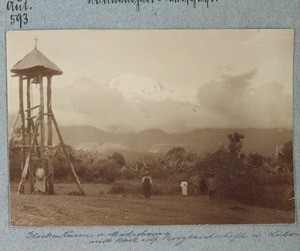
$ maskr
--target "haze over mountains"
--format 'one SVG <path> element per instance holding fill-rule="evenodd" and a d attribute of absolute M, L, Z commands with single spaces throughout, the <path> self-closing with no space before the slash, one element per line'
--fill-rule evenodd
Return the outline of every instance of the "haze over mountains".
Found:
<path fill-rule="evenodd" d="M 274 154 L 275 146 L 285 143 L 292 139 L 291 130 L 292 116 L 291 95 L 284 92 L 282 86 L 277 83 L 267 83 L 255 87 L 253 79 L 257 73 L 256 69 L 239 75 L 225 75 L 201 86 L 188 96 L 171 89 L 154 79 L 148 77 L 135 75 L 124 75 L 113 78 L 105 83 L 100 83 L 87 78 L 78 79 L 71 84 L 59 89 L 54 86 L 53 91 L 53 109 L 66 143 L 74 146 L 78 149 L 95 150 L 100 152 L 115 151 L 154 152 L 165 152 L 176 146 L 183 146 L 190 150 L 202 153 L 206 151 L 215 151 L 221 141 L 226 147 L 228 143 L 227 135 L 234 132 L 245 133 L 243 152 L 257 152 L 267 155 Z"/>
<path fill-rule="evenodd" d="M 202 154 L 211 151 L 216 151 L 221 141 L 226 148 L 229 142 L 227 136 L 231 133 L 237 132 L 245 134 L 242 151 L 245 153 L 256 152 L 270 156 L 275 154 L 275 149 L 276 145 L 280 145 L 292 140 L 292 130 L 284 129 L 234 129 L 198 129 L 185 133 L 177 133 L 169 134 L 157 129 L 152 129 L 146 130 L 136 133 L 113 133 L 105 132 L 97 128 L 90 126 L 76 126 L 66 127 L 62 126 L 60 129 L 66 144 L 73 146 L 77 149 L 97 151 L 103 153 L 116 151 L 125 153 L 129 151 L 132 152 L 142 152 L 165 153 L 175 146 L 185 147 L 187 150 L 196 152 Z M 9 124 L 8 129 L 10 130 L 14 117 L 9 115 Z M 57 133 L 53 133 L 54 139 L 54 144 L 59 143 Z"/>
<path fill-rule="evenodd" d="M 53 109 L 60 124 L 64 126 L 74 126 L 89 125 L 111 133 L 134 133 L 151 129 L 158 129 L 168 133 L 182 133 L 201 128 L 281 128 L 290 129 L 292 125 L 292 99 L 290 93 L 285 93 L 281 84 L 277 83 L 267 83 L 256 86 L 253 80 L 257 73 L 256 69 L 239 75 L 224 75 L 200 86 L 196 90 L 191 90 L 189 95 L 171 89 L 154 79 L 148 77 L 136 75 L 124 75 L 116 77 L 104 83 L 99 83 L 93 80 L 85 78 L 78 79 L 68 86 L 53 90 Z"/>
<path fill-rule="evenodd" d="M 118 76 L 103 84 L 98 83 L 89 79 L 80 79 L 68 87 L 63 88 L 56 94 L 59 98 L 54 103 L 57 108 L 64 109 L 74 112 L 76 116 L 82 118 L 82 124 L 72 125 L 62 128 L 62 132 L 67 142 L 79 149 L 99 150 L 99 152 L 114 151 L 155 152 L 165 152 L 176 146 L 182 146 L 199 153 L 216 150 L 221 141 L 226 147 L 228 143 L 227 135 L 236 132 L 245 134 L 243 152 L 257 152 L 267 155 L 273 155 L 276 145 L 283 144 L 292 139 L 291 130 L 287 129 L 274 129 L 269 125 L 278 126 L 290 123 L 289 118 L 291 111 L 289 104 L 289 95 L 284 94 L 279 84 L 265 84 L 258 88 L 253 87 L 252 79 L 257 74 L 254 70 L 237 76 L 228 75 L 202 86 L 192 96 L 186 97 L 151 78 L 143 76 L 130 75 Z M 60 123 L 66 124 L 67 113 L 59 119 Z M 286 112 L 282 117 L 277 116 Z M 250 127 L 254 129 L 244 129 Z"/>
<path fill-rule="evenodd" d="M 164 153 L 176 146 L 181 146 L 187 148 L 187 150 L 197 152 L 202 154 L 208 151 L 216 151 L 221 141 L 227 148 L 228 142 L 227 134 L 237 132 L 245 134 L 242 151 L 245 153 L 256 152 L 266 155 L 274 155 L 276 145 L 280 145 L 285 143 L 292 139 L 292 134 L 291 130 L 272 129 L 198 129 L 187 133 L 169 134 L 157 129 L 148 130 L 137 133 L 120 134 L 116 134 L 104 132 L 96 128 L 89 126 L 77 126 L 73 127 L 62 127 L 61 129 L 65 142 L 73 146 L 77 149 L 96 150 L 100 152 L 115 151 L 123 152 L 126 151 L 143 152 Z M 54 141 L 58 142 L 56 135 Z"/>

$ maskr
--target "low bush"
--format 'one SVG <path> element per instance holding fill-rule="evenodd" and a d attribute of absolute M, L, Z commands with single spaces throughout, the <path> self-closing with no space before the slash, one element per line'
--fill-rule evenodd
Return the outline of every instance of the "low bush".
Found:
<path fill-rule="evenodd" d="M 106 159 L 101 159 L 92 164 L 86 172 L 84 172 L 85 177 L 84 175 L 83 179 L 88 182 L 95 182 L 112 183 L 119 176 L 120 170 L 115 161 Z"/>
<path fill-rule="evenodd" d="M 136 178 L 137 174 L 137 172 L 135 170 L 128 168 L 126 166 L 124 167 L 120 170 L 120 175 L 121 179 L 129 180 L 132 179 Z"/>
<path fill-rule="evenodd" d="M 291 196 L 290 195 L 289 197 L 287 192 L 282 190 L 276 189 L 278 187 L 273 187 L 272 190 L 266 190 L 263 188 L 254 188 L 248 189 L 245 191 L 238 191 L 233 194 L 233 198 L 245 204 L 255 206 L 259 206 L 267 208 L 277 209 L 284 210 L 294 210 L 294 200 L 291 200 Z"/>
<path fill-rule="evenodd" d="M 293 184 L 294 179 L 292 173 L 269 173 L 265 174 L 265 173 L 263 174 L 257 174 L 256 176 L 259 184 L 268 185 L 280 186 L 284 185 L 288 185 Z"/>
<path fill-rule="evenodd" d="M 269 177 L 268 177 L 263 180 L 252 177 L 253 178 L 245 177 L 240 177 L 239 181 L 233 184 L 232 188 L 228 197 L 233 198 L 245 204 L 254 206 L 258 206 L 275 209 L 286 210 L 294 210 L 294 201 L 290 200 L 292 196 L 291 193 L 293 190 L 293 181 L 286 185 L 286 179 L 290 176 L 275 174 Z M 266 182 L 267 179 L 270 182 Z M 277 183 L 275 181 L 276 179 Z"/>
<path fill-rule="evenodd" d="M 260 206 L 268 208 L 274 208 L 284 210 L 293 210 L 294 208 L 294 200 L 290 198 L 292 198 L 292 188 L 289 186 L 282 187 L 274 186 L 260 186 L 260 193 L 257 201 L 257 205 Z"/>

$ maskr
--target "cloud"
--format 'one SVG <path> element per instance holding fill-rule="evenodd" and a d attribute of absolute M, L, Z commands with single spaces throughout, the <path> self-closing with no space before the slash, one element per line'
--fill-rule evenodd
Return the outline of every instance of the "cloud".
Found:
<path fill-rule="evenodd" d="M 256 69 L 251 71 L 237 75 L 225 75 L 219 78 L 205 84 L 198 89 L 197 96 L 199 104 L 202 109 L 209 111 L 216 124 L 211 126 L 218 127 L 242 128 L 246 127 L 265 128 L 275 128 L 279 127 L 286 128 L 291 128 L 292 124 L 292 96 L 284 93 L 283 85 L 275 82 L 261 84 L 257 86 L 255 83 L 254 79 L 257 73 Z"/>
<path fill-rule="evenodd" d="M 170 133 L 186 131 L 195 125 L 199 124 L 199 117 L 195 116 L 198 112 L 198 108 L 192 103 L 188 101 L 173 99 L 167 94 L 164 100 L 159 92 L 154 94 L 159 96 L 159 99 L 156 96 L 144 98 L 130 100 L 126 99 L 126 94 L 122 93 L 119 89 L 111 88 L 106 84 L 100 84 L 87 79 L 79 79 L 69 86 L 58 90 L 54 90 L 53 108 L 57 118 L 61 125 L 67 126 L 78 125 L 91 125 L 105 131 L 122 133 L 131 132 L 136 132 L 148 129 L 156 128 Z"/>
<path fill-rule="evenodd" d="M 292 96 L 286 94 L 282 85 L 274 82 L 259 84 L 255 83 L 256 69 L 242 74 L 231 75 L 227 74 L 206 83 L 198 88 L 195 101 L 189 101 L 192 99 L 178 99 L 178 93 L 169 93 L 164 99 L 161 93 L 155 93 L 159 98 L 148 95 L 139 99 L 127 99 L 128 93 L 124 95 L 124 89 L 112 88 L 108 85 L 98 83 L 90 79 L 82 78 L 61 89 L 53 88 L 53 109 L 57 120 L 60 126 L 90 125 L 105 131 L 118 133 L 137 132 L 149 129 L 159 129 L 169 133 L 177 133 L 190 131 L 197 128 L 292 128 Z M 150 87 L 146 85 L 142 88 Z M 127 92 L 133 89 L 129 88 Z"/>

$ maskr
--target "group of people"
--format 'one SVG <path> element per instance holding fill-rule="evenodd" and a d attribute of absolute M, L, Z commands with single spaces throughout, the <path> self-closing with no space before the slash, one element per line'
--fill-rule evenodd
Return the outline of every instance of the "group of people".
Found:
<path fill-rule="evenodd" d="M 148 200 L 151 198 L 151 193 L 152 179 L 151 179 L 149 171 L 147 171 L 146 170 L 145 175 L 142 179 L 142 186 L 145 199 Z M 213 202 L 215 197 L 217 186 L 215 175 L 212 173 L 211 173 L 208 178 L 206 182 L 207 186 L 207 189 L 209 193 L 210 202 Z M 182 196 L 187 196 L 188 191 L 187 186 L 188 188 L 188 182 L 184 180 L 180 183 L 181 191 Z"/>

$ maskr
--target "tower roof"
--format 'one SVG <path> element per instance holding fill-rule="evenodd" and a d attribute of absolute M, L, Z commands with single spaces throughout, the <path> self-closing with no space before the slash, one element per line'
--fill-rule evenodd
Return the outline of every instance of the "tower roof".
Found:
<path fill-rule="evenodd" d="M 56 75 L 60 75 L 63 73 L 61 69 L 51 61 L 41 52 L 37 49 L 35 48 L 28 54 L 22 59 L 14 65 L 10 71 L 15 74 L 28 76 L 33 75 L 37 73 L 42 73 L 40 74 L 51 76 Z"/>

